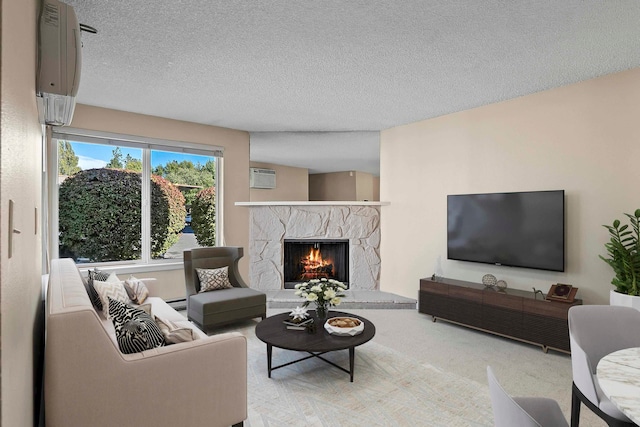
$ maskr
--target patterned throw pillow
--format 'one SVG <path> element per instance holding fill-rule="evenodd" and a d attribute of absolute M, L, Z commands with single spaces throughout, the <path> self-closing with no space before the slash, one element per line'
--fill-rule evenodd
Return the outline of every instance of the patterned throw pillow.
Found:
<path fill-rule="evenodd" d="M 149 291 L 144 282 L 140 280 L 135 278 L 134 276 L 130 276 L 124 283 L 125 289 L 129 297 L 134 304 L 142 304 L 146 299 L 149 295 Z"/>
<path fill-rule="evenodd" d="M 109 299 L 126 303 L 131 302 L 122 282 L 106 282 L 94 280 L 94 286 L 100 297 L 103 308 L 103 312 L 106 318 L 110 320 Z"/>
<path fill-rule="evenodd" d="M 164 336 L 165 344 L 173 344 L 183 342 L 189 342 L 198 339 L 198 337 L 191 328 L 181 327 L 169 320 L 161 319 L 156 316 L 155 320 L 159 328 L 162 332 Z"/>
<path fill-rule="evenodd" d="M 109 315 L 111 316 L 114 326 L 117 340 L 120 351 L 124 354 L 128 354 L 140 352 L 158 347 L 164 346 L 165 344 L 163 335 L 153 318 L 143 310 L 129 306 L 128 304 L 108 298 L 109 310 Z"/>
<path fill-rule="evenodd" d="M 93 306 L 98 310 L 102 311 L 103 309 L 102 303 L 100 297 L 95 289 L 93 284 L 94 280 L 103 281 L 107 281 L 110 275 L 109 273 L 100 270 L 96 269 L 88 271 L 88 276 L 86 286 L 86 288 Z"/>
<path fill-rule="evenodd" d="M 215 269 L 203 269 L 195 268 L 200 282 L 200 293 L 209 291 L 233 288 L 228 277 L 228 266 Z"/>

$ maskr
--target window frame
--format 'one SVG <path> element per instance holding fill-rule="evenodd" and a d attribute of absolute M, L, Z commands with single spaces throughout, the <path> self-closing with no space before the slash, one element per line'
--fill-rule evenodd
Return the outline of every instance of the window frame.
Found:
<path fill-rule="evenodd" d="M 215 207 L 216 235 L 216 247 L 221 245 L 223 233 L 222 227 L 221 192 L 224 147 L 174 140 L 169 140 L 65 127 L 52 127 L 48 142 L 47 157 L 48 223 L 47 241 L 44 245 L 50 259 L 59 259 L 59 243 L 58 236 L 59 230 L 58 173 L 58 140 L 135 148 L 142 149 L 142 161 L 141 232 L 142 249 L 140 259 L 77 264 L 82 268 L 107 267 L 122 273 L 182 269 L 183 259 L 151 259 L 151 210 L 150 206 L 151 178 L 151 154 L 153 150 L 215 157 L 215 174 L 214 178 L 216 193 Z"/>

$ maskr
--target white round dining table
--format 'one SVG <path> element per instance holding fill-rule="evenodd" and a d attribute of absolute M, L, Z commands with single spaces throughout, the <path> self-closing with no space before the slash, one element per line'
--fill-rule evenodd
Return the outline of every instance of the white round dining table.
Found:
<path fill-rule="evenodd" d="M 640 347 L 636 347 L 620 350 L 612 353 L 602 358 L 597 366 L 597 376 L 598 382 L 603 392 L 616 407 L 635 423 L 640 425 Z"/>

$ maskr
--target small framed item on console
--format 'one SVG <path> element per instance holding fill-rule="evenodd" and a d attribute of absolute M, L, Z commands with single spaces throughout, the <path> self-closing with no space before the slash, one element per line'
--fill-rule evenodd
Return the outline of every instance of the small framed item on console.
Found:
<path fill-rule="evenodd" d="M 559 301 L 563 302 L 572 303 L 574 302 L 575 298 L 578 288 L 574 287 L 571 285 L 558 283 L 551 286 L 551 287 L 546 297 L 547 300 Z"/>

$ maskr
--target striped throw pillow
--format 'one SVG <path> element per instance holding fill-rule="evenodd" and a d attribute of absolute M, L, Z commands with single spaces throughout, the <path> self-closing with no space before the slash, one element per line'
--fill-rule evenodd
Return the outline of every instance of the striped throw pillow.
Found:
<path fill-rule="evenodd" d="M 124 354 L 131 354 L 158 347 L 165 346 L 164 336 L 151 315 L 140 309 L 132 307 L 125 303 L 108 298 L 109 309 L 109 313 L 114 325 L 117 340 L 120 351 Z"/>

